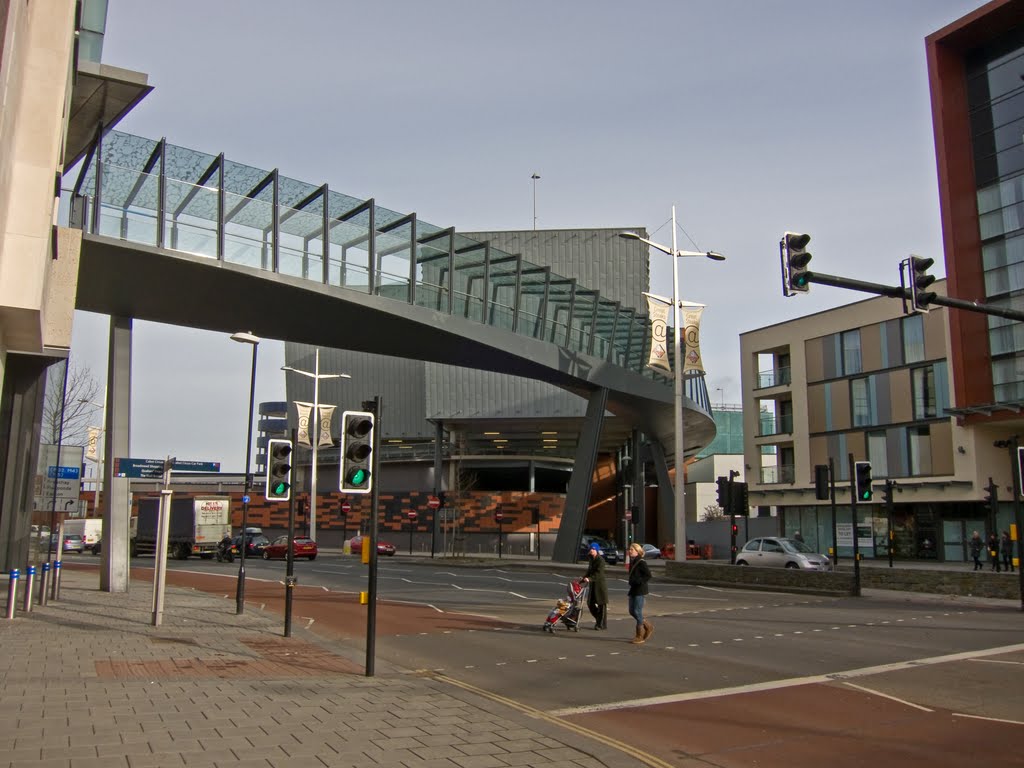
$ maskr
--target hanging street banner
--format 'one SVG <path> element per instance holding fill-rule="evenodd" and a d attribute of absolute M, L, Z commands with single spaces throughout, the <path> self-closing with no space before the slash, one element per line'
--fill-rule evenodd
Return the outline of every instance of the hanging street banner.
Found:
<path fill-rule="evenodd" d="M 309 429 L 309 425 L 313 404 L 300 401 L 295 401 L 297 413 L 298 423 L 296 438 L 297 443 L 311 448 L 312 446 Z"/>
<path fill-rule="evenodd" d="M 94 462 L 99 462 L 98 445 L 100 436 L 102 432 L 102 428 L 90 425 L 87 429 L 87 444 L 85 454 L 85 459 Z"/>
<path fill-rule="evenodd" d="M 336 406 L 332 405 L 320 405 L 318 424 L 319 428 L 318 447 L 332 447 L 334 443 L 331 433 L 331 423 Z"/>
<path fill-rule="evenodd" d="M 704 373 L 700 349 L 700 343 L 699 339 L 701 316 L 704 309 L 704 305 L 683 306 L 683 335 L 685 344 L 683 373 L 691 372 Z"/>
<path fill-rule="evenodd" d="M 667 330 L 667 317 L 669 308 L 671 304 L 662 299 L 651 294 L 645 293 L 647 299 L 651 337 L 651 346 L 647 367 L 671 372 L 666 344 Z"/>

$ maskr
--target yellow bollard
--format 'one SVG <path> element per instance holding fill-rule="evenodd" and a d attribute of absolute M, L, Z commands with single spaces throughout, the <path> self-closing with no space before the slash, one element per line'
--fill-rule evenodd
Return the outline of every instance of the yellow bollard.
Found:
<path fill-rule="evenodd" d="M 369 600 L 367 591 L 360 591 L 360 605 L 367 605 Z"/>

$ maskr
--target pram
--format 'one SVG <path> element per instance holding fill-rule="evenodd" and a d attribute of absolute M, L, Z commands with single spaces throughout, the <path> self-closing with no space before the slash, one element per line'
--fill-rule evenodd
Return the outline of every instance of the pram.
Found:
<path fill-rule="evenodd" d="M 589 590 L 589 584 L 581 581 L 571 581 L 567 587 L 567 598 L 559 600 L 549 614 L 541 629 L 553 633 L 560 620 L 568 629 L 578 632 L 580 619 L 582 610 L 586 603 Z"/>

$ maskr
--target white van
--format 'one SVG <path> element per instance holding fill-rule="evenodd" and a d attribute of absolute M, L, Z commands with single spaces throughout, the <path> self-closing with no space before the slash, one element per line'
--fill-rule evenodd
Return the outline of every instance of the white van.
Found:
<path fill-rule="evenodd" d="M 91 551 L 95 545 L 99 542 L 102 536 L 102 528 L 103 522 L 102 518 L 93 518 L 83 519 L 79 518 L 66 520 L 63 525 L 65 535 L 68 534 L 77 534 L 83 537 L 84 547 L 86 551 Z"/>

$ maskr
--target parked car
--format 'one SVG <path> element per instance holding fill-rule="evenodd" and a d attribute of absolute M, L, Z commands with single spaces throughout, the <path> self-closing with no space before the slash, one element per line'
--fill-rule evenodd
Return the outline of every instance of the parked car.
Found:
<path fill-rule="evenodd" d="M 64 536 L 62 551 L 65 553 L 70 552 L 74 552 L 78 554 L 83 554 L 85 546 L 83 538 L 80 534 L 68 534 Z M 59 535 L 51 535 L 50 546 L 50 552 L 56 552 L 58 543 Z"/>
<path fill-rule="evenodd" d="M 662 553 L 660 549 L 654 545 L 645 543 L 643 545 L 645 559 L 659 559 L 662 557 Z"/>
<path fill-rule="evenodd" d="M 246 543 L 246 558 L 261 556 L 263 550 L 271 541 L 261 533 L 255 534 L 250 532 L 245 535 Z M 235 551 L 241 553 L 241 542 L 242 538 L 239 534 L 232 539 L 232 545 Z"/>
<path fill-rule="evenodd" d="M 288 551 L 288 535 L 283 535 L 278 537 L 262 549 L 262 559 L 267 560 L 278 558 L 286 558 Z M 316 559 L 318 552 L 317 543 L 311 539 L 303 537 L 296 537 L 294 541 L 293 553 L 295 558 L 304 557 L 311 561 Z"/>
<path fill-rule="evenodd" d="M 396 547 L 392 544 L 384 541 L 378 540 L 377 545 L 377 549 L 378 555 L 394 556 L 396 552 Z M 363 536 L 355 536 L 350 541 L 350 550 L 352 554 L 361 554 L 362 550 Z"/>
<path fill-rule="evenodd" d="M 589 551 L 592 543 L 596 543 L 600 549 L 603 557 L 608 565 L 616 565 L 624 556 L 622 552 L 618 550 L 608 541 L 600 537 L 592 535 L 584 535 L 581 539 L 578 554 L 578 559 L 585 562 L 589 555 Z"/>
<path fill-rule="evenodd" d="M 781 537 L 760 537 L 749 540 L 737 554 L 736 564 L 745 566 L 774 567 L 822 571 L 832 571 L 832 564 L 828 556 L 816 552 L 803 542 L 793 539 Z"/>

